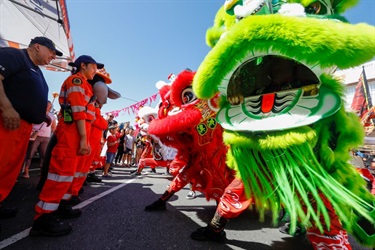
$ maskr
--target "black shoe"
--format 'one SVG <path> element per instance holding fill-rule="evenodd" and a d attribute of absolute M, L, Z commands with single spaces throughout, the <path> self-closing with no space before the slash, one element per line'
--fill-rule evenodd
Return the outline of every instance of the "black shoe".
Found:
<path fill-rule="evenodd" d="M 72 196 L 71 199 L 66 202 L 67 205 L 72 206 L 78 205 L 81 201 L 80 197 L 78 196 Z"/>
<path fill-rule="evenodd" d="M 204 227 L 202 227 L 193 232 L 190 237 L 195 240 L 204 241 L 226 242 L 226 234 L 224 230 L 222 230 L 218 232 L 216 232 L 208 226 Z"/>
<path fill-rule="evenodd" d="M 136 170 L 134 170 L 130 172 L 130 175 L 141 175 L 141 173 Z"/>
<path fill-rule="evenodd" d="M 2 219 L 7 218 L 11 218 L 16 216 L 18 212 L 18 209 L 16 208 L 5 208 L 1 206 L 0 207 L 0 218 Z"/>
<path fill-rule="evenodd" d="M 159 211 L 166 210 L 166 202 L 160 199 L 158 199 L 158 200 L 151 204 L 145 207 L 145 211 Z"/>
<path fill-rule="evenodd" d="M 28 235 L 32 237 L 37 236 L 61 236 L 69 234 L 72 230 L 72 228 L 69 224 L 59 220 L 54 215 L 50 214 L 43 214 L 43 215 L 38 218 L 38 219 L 34 221 L 34 223 Z"/>
<path fill-rule="evenodd" d="M 81 216 L 82 212 L 80 209 L 74 209 L 70 206 L 65 204 L 64 205 L 60 204 L 58 210 L 52 213 L 56 216 L 61 219 L 66 219 L 77 218 Z"/>
<path fill-rule="evenodd" d="M 156 173 L 156 170 L 155 169 L 151 169 L 151 172 Z"/>
<path fill-rule="evenodd" d="M 102 179 L 101 179 L 94 174 L 96 173 L 92 173 L 88 174 L 88 175 L 86 179 L 87 182 L 92 182 L 97 183 L 102 182 Z"/>

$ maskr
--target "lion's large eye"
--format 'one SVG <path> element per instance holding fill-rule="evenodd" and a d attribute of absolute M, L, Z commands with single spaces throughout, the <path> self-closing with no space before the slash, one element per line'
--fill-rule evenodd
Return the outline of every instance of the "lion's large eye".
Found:
<path fill-rule="evenodd" d="M 154 115 L 148 115 L 146 118 L 147 123 L 149 123 L 153 120 L 155 119 Z"/>
<path fill-rule="evenodd" d="M 311 4 L 305 8 L 306 13 L 309 14 L 319 14 L 321 9 L 321 4 L 319 2 L 315 2 Z"/>
<path fill-rule="evenodd" d="M 181 95 L 182 99 L 182 103 L 184 104 L 188 104 L 196 100 L 197 98 L 193 91 L 191 87 L 190 86 L 186 88 L 182 91 Z"/>
<path fill-rule="evenodd" d="M 311 14 L 328 15 L 333 14 L 332 4 L 331 4 L 330 0 L 319 0 L 317 1 L 312 3 L 304 9 L 307 14 Z"/>

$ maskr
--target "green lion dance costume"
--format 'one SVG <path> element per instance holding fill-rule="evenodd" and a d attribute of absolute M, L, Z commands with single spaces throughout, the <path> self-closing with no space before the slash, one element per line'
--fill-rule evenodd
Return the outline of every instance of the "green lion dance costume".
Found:
<path fill-rule="evenodd" d="M 340 14 L 356 4 L 358 0 L 232 0 L 228 0 L 217 14 L 214 26 L 207 31 L 206 40 L 212 49 L 199 67 L 193 82 L 193 90 L 200 99 L 212 98 L 219 90 L 222 97 L 221 108 L 216 117 L 224 129 L 224 141 L 230 148 L 227 157 L 228 165 L 236 170 L 242 182 L 248 198 L 252 198 L 262 220 L 266 211 L 270 211 L 276 224 L 279 210 L 285 208 L 291 215 L 291 232 L 295 231 L 297 220 L 307 227 L 308 238 L 316 249 L 351 249 L 345 230 L 365 246 L 375 246 L 375 199 L 366 189 L 364 181 L 352 166 L 348 163 L 350 150 L 362 144 L 364 131 L 355 114 L 345 111 L 343 102 L 344 88 L 341 82 L 332 75 L 336 68 L 344 69 L 362 64 L 375 56 L 375 28 L 366 24 L 350 25 Z M 331 243 L 330 239 L 338 240 Z"/>

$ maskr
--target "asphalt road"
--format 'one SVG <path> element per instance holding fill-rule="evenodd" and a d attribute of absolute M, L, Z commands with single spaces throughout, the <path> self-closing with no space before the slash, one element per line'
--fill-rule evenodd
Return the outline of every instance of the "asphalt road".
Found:
<path fill-rule="evenodd" d="M 57 237 L 28 237 L 28 233 L 33 222 L 34 206 L 37 201 L 38 192 L 35 187 L 39 177 L 39 170 L 34 167 L 38 164 L 34 161 L 30 179 L 24 179 L 20 177 L 8 198 L 4 201 L 3 205 L 9 207 L 18 207 L 20 213 L 14 218 L 0 220 L 2 231 L 0 235 L 0 249 L 40 250 L 47 249 L 59 250 L 72 249 L 88 250 L 123 249 L 177 249 L 181 250 L 190 249 L 254 249 L 258 250 L 269 249 L 298 249 L 309 250 L 313 248 L 304 236 L 298 237 L 293 237 L 280 233 L 277 227 L 273 227 L 267 217 L 265 222 L 260 223 L 256 214 L 248 211 L 233 219 L 227 224 L 226 231 L 228 240 L 225 244 L 212 242 L 201 242 L 190 239 L 190 233 L 199 227 L 204 226 L 210 221 L 215 211 L 215 201 L 207 202 L 201 194 L 195 200 L 187 200 L 188 186 L 172 197 L 167 205 L 167 211 L 151 212 L 145 212 L 143 208 L 157 199 L 165 190 L 171 179 L 163 174 L 166 169 L 157 167 L 157 174 L 149 173 L 147 167 L 141 176 L 132 176 L 128 173 L 136 168 L 114 168 L 114 177 L 105 179 L 102 183 L 84 186 L 84 191 L 80 196 L 83 202 L 75 207 L 82 209 L 83 213 L 80 218 L 69 220 L 73 227 L 73 232 L 67 236 Z M 369 249 L 360 246 L 350 237 L 353 249 Z"/>

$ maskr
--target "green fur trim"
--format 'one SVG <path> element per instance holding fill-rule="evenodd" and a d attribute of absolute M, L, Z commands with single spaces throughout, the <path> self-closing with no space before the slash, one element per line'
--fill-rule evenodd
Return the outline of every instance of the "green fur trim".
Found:
<path fill-rule="evenodd" d="M 215 17 L 214 24 L 214 26 L 208 29 L 206 33 L 206 44 L 210 47 L 214 47 L 218 41 L 219 41 L 222 34 L 233 25 L 236 21 L 234 16 L 227 15 L 225 11 L 223 6 L 222 6 L 217 13 Z"/>
<path fill-rule="evenodd" d="M 267 16 L 250 16 L 233 25 L 231 30 L 226 33 L 208 54 L 198 69 L 193 82 L 193 89 L 195 93 L 199 98 L 206 99 L 210 98 L 218 92 L 218 87 L 229 72 L 233 70 L 238 61 L 242 61 L 255 51 L 267 52 L 271 50 L 281 55 L 314 65 L 319 65 L 324 68 L 328 68 L 337 66 L 342 69 L 357 66 L 371 59 L 375 56 L 375 27 L 364 24 L 353 25 L 329 20 L 323 20 L 310 18 L 288 17 L 277 15 L 269 15 Z"/>
<path fill-rule="evenodd" d="M 344 97 L 345 89 L 344 85 L 342 84 L 341 84 L 340 80 L 336 78 L 333 76 L 325 74 L 322 74 L 320 77 L 320 81 L 325 87 L 330 89 L 342 98 Z"/>
<path fill-rule="evenodd" d="M 246 147 L 257 148 L 260 150 L 270 150 L 279 149 L 283 150 L 286 149 L 292 145 L 299 145 L 308 142 L 312 145 L 315 145 L 316 141 L 316 132 L 307 126 L 302 127 L 291 130 L 274 132 L 272 135 L 264 134 L 245 133 L 245 132 L 240 133 L 234 132 L 225 132 L 223 136 L 225 143 L 229 145 L 233 145 L 234 144 L 239 147 Z"/>
<path fill-rule="evenodd" d="M 328 172 L 318 161 L 312 147 L 315 141 L 311 136 L 315 133 L 312 128 L 305 127 L 291 131 L 285 131 L 270 135 L 249 136 L 232 132 L 224 132 L 224 140 L 230 147 L 227 164 L 236 170 L 244 183 L 246 192 L 249 197 L 254 197 L 256 207 L 260 214 L 260 220 L 264 219 L 265 211 L 271 210 L 273 222 L 277 224 L 277 216 L 282 204 L 287 209 L 291 217 L 291 230 L 294 231 L 299 220 L 307 227 L 313 224 L 323 232 L 324 229 L 329 229 L 330 221 L 327 210 L 320 196 L 321 193 L 330 201 L 348 233 L 358 234 L 357 222 L 360 216 L 374 224 L 375 217 L 370 216 L 370 211 L 374 211 L 374 198 L 365 189 L 364 181 L 350 164 L 343 162 L 338 162 L 337 168 Z M 361 243 L 368 245 L 373 243 L 368 236 L 362 235 Z M 319 222 L 320 215 L 324 218 L 324 223 Z M 277 141 L 281 143 L 280 148 L 275 147 Z M 312 199 L 316 204 L 315 210 L 311 203 Z M 286 145 L 285 139 L 289 140 L 290 146 Z M 307 211 L 303 210 L 304 206 L 307 207 Z M 341 177 L 336 179 L 334 175 Z M 303 131 L 307 132 L 304 136 Z M 272 147 L 265 146 L 272 145 Z"/>

